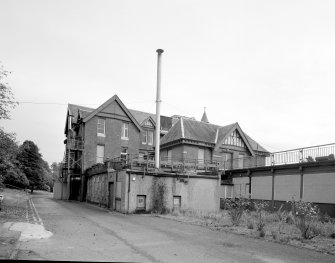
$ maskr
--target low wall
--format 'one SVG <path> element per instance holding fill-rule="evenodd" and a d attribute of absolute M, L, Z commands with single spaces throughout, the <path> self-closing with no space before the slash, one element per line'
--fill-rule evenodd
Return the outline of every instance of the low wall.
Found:
<path fill-rule="evenodd" d="M 89 174 L 87 178 L 87 184 L 86 201 L 92 203 L 111 208 L 124 213 L 130 213 L 142 211 L 151 211 L 153 207 L 153 196 L 155 185 L 159 182 L 165 185 L 166 190 L 164 195 L 167 209 L 171 210 L 176 209 L 187 209 L 207 211 L 218 211 L 220 208 L 220 198 L 230 197 L 233 195 L 232 186 L 221 186 L 218 176 L 178 176 L 174 174 L 151 174 L 126 170 L 116 171 L 112 169 L 108 169 Z"/>
<path fill-rule="evenodd" d="M 64 183 L 59 182 L 55 182 L 54 184 L 53 191 L 53 198 L 55 199 L 64 200 L 68 200 L 69 198 L 69 194 L 68 183 L 64 182 Z M 63 190 L 63 194 L 62 192 Z"/>
<path fill-rule="evenodd" d="M 155 180 L 159 183 L 163 183 L 166 187 L 166 192 L 164 196 L 167 209 L 172 210 L 175 208 L 206 211 L 218 211 L 220 206 L 220 197 L 225 196 L 225 188 L 220 185 L 220 181 L 216 178 L 201 178 L 197 177 L 183 178 L 179 178 L 175 176 L 155 176 L 135 174 L 130 173 L 128 176 L 127 183 L 130 177 L 129 208 L 129 212 L 134 212 L 141 208 L 138 203 L 138 196 L 143 196 L 145 199 L 145 210 L 150 211 L 153 207 L 153 199 Z M 178 203 L 175 202 L 179 199 Z"/>
<path fill-rule="evenodd" d="M 253 199 L 270 200 L 273 206 L 275 203 L 280 204 L 289 201 L 293 199 L 311 202 L 317 204 L 322 212 L 335 217 L 335 161 L 328 161 L 326 162 L 304 163 L 260 168 L 244 169 L 228 172 L 233 176 L 234 192 L 234 197 L 243 196 L 249 196 Z"/>

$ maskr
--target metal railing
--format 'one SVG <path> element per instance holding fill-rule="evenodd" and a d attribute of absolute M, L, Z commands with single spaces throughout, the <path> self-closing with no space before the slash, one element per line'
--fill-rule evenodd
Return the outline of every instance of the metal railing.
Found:
<path fill-rule="evenodd" d="M 160 167 L 163 169 L 169 169 L 179 171 L 220 171 L 242 169 L 271 166 L 310 162 L 317 162 L 329 160 L 335 160 L 335 144 L 327 144 L 325 145 L 315 146 L 271 153 L 267 156 L 250 156 L 248 157 L 231 159 L 226 161 L 215 161 L 199 159 L 177 158 L 161 157 L 160 162 Z M 155 167 L 155 157 L 150 155 L 132 154 L 127 154 L 108 161 L 115 164 L 122 168 L 146 167 L 147 169 Z"/>
<path fill-rule="evenodd" d="M 67 139 L 67 143 L 66 146 L 68 149 L 75 150 L 83 150 L 84 148 L 84 143 L 83 139 L 80 138 L 82 137 L 77 137 L 75 138 L 71 138 Z"/>
<path fill-rule="evenodd" d="M 316 146 L 307 147 L 296 149 L 271 153 L 269 157 L 267 157 L 266 162 L 266 166 L 275 165 L 291 164 L 296 163 L 311 162 L 327 160 L 334 160 L 335 150 L 335 143 L 331 144 L 328 144 Z"/>

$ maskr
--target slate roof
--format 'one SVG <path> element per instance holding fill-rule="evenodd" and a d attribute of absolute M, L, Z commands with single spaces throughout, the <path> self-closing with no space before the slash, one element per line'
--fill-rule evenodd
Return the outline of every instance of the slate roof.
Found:
<path fill-rule="evenodd" d="M 68 104 L 68 106 L 69 114 L 73 116 L 73 120 L 74 122 L 77 121 L 78 115 L 78 110 L 80 110 L 82 114 L 88 114 L 94 110 L 94 108 L 91 108 L 79 105 L 72 104 Z"/>
<path fill-rule="evenodd" d="M 253 149 L 253 150 L 257 151 L 264 152 L 268 153 L 268 151 L 254 140 L 249 136 L 245 133 L 244 134 L 247 138 L 250 144 Z"/>
<path fill-rule="evenodd" d="M 72 104 L 68 104 L 68 106 L 69 114 L 73 116 L 73 122 L 76 122 L 78 118 L 78 112 L 80 112 L 80 116 L 83 118 L 87 117 L 90 113 L 94 111 L 96 109 L 78 105 Z M 139 124 L 140 124 L 149 117 L 151 117 L 155 122 L 156 120 L 156 115 L 151 113 L 144 112 L 136 110 L 128 109 L 129 111 L 133 116 Z M 162 130 L 168 131 L 172 126 L 172 118 L 170 117 L 165 116 L 161 115 L 161 124 Z"/>
<path fill-rule="evenodd" d="M 209 143 L 214 145 L 218 142 L 222 141 L 225 136 L 232 132 L 234 128 L 238 125 L 237 123 L 229 124 L 231 125 L 221 126 L 189 119 L 182 118 L 182 120 L 180 119 L 169 131 L 161 140 L 161 146 L 170 142 L 176 141 L 180 139 L 185 139 L 197 141 L 205 143 Z M 268 151 L 261 146 L 249 136 L 245 134 L 246 137 L 252 149 L 256 151 L 261 151 L 266 152 Z"/>
<path fill-rule="evenodd" d="M 138 122 L 140 124 L 145 120 L 150 117 L 156 122 L 156 114 L 149 113 L 136 110 L 129 109 L 129 110 L 134 117 Z M 161 115 L 160 117 L 161 125 L 161 129 L 166 131 L 170 129 L 172 126 L 172 118 L 170 117 L 165 116 Z"/>

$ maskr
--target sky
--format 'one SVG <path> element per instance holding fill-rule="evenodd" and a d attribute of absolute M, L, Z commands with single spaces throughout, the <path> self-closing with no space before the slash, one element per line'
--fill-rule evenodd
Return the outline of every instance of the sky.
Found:
<path fill-rule="evenodd" d="M 242 130 L 271 152 L 330 143 L 335 143 L 334 99 L 335 92 L 335 1 L 287 0 L 258 0 L 248 1 L 202 0 L 134 1 L 126 0 L 0 0 L 0 62 L 11 73 L 7 80 L 19 104 L 11 113 L 11 120 L 0 120 L 0 126 L 8 132 L 15 132 L 19 143 L 30 139 L 37 144 L 44 159 L 50 163 L 62 161 L 64 153 L 64 132 L 67 104 L 71 103 L 96 108 L 116 94 L 128 108 L 155 113 L 157 57 L 156 48 L 165 49 L 162 55 L 161 114 L 171 116 L 176 114 L 201 119 L 205 107 L 209 122 L 222 126 L 238 122 Z"/>

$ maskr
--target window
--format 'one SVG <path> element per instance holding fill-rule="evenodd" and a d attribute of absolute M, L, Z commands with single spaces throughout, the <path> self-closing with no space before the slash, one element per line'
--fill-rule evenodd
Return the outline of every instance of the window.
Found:
<path fill-rule="evenodd" d="M 121 152 L 121 160 L 126 160 L 127 158 L 127 148 L 122 147 Z"/>
<path fill-rule="evenodd" d="M 142 144 L 147 144 L 147 132 L 145 131 L 143 135 L 143 139 Z"/>
<path fill-rule="evenodd" d="M 238 167 L 236 168 L 242 169 L 243 167 L 244 159 L 244 155 L 243 154 L 239 154 L 238 159 L 238 165 L 237 163 Z"/>
<path fill-rule="evenodd" d="M 137 208 L 135 209 L 140 210 L 146 210 L 146 196 L 144 195 L 137 195 Z"/>
<path fill-rule="evenodd" d="M 181 196 L 173 196 L 173 208 L 176 209 L 180 209 L 181 205 Z"/>
<path fill-rule="evenodd" d="M 198 151 L 198 164 L 199 164 L 203 165 L 204 163 L 205 156 L 205 152 L 204 149 L 199 148 Z"/>
<path fill-rule="evenodd" d="M 172 161 L 172 150 L 169 150 L 167 151 L 168 161 Z"/>
<path fill-rule="evenodd" d="M 97 152 L 96 159 L 96 163 L 103 163 L 104 159 L 104 146 L 102 145 L 97 145 Z"/>
<path fill-rule="evenodd" d="M 235 130 L 230 136 L 226 138 L 223 144 L 230 145 L 238 146 L 239 147 L 246 148 L 246 146 L 241 136 L 237 130 Z"/>
<path fill-rule="evenodd" d="M 148 131 L 148 143 L 149 145 L 153 145 L 153 132 L 152 131 Z"/>
<path fill-rule="evenodd" d="M 105 137 L 105 120 L 100 118 L 98 119 L 97 128 L 97 135 L 100 136 Z"/>
<path fill-rule="evenodd" d="M 123 123 L 122 128 L 122 132 L 121 139 L 125 139 L 127 140 L 129 139 L 128 134 L 129 128 L 129 124 L 127 123 Z"/>

